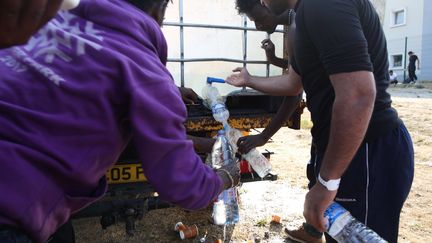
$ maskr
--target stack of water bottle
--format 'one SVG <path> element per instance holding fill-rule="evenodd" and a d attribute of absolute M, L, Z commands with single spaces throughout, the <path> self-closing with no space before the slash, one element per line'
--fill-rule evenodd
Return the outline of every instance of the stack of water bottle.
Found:
<path fill-rule="evenodd" d="M 242 137 L 242 133 L 238 130 L 230 127 L 228 123 L 229 113 L 225 105 L 225 101 L 223 99 L 220 95 L 218 89 L 211 84 L 215 82 L 220 83 L 226 82 L 222 79 L 213 78 L 209 77 L 207 80 L 207 84 L 204 88 L 202 94 L 206 106 L 212 110 L 213 116 L 215 120 L 222 123 L 225 131 L 225 135 L 228 139 L 231 145 L 234 155 L 237 151 L 237 142 L 240 137 Z M 271 165 L 267 159 L 256 149 L 252 149 L 246 154 L 241 155 L 250 165 L 258 175 L 262 178 L 266 176 L 272 169 Z"/>
<path fill-rule="evenodd" d="M 213 212 L 213 217 L 214 223 L 218 225 L 222 225 L 226 224 L 229 225 L 238 223 L 239 219 L 238 198 L 237 192 L 237 188 L 235 187 L 223 191 L 218 197 L 214 205 Z M 213 147 L 211 158 L 212 158 L 212 167 L 219 170 L 222 166 L 229 165 L 235 163 L 234 156 L 232 149 L 225 135 L 225 131 L 223 129 L 218 132 L 217 139 Z"/>
<path fill-rule="evenodd" d="M 225 129 L 229 128 L 228 122 L 229 113 L 225 106 L 224 102 L 217 89 L 210 84 L 213 82 L 220 82 L 219 79 L 208 78 L 207 82 L 208 82 L 207 86 L 203 89 L 203 97 L 208 107 L 212 109 L 213 116 L 215 120 L 223 124 L 224 128 L 218 132 L 217 138 L 212 150 L 211 159 L 211 164 L 213 168 L 218 169 L 225 165 L 235 163 L 233 150 L 226 136 Z M 218 196 L 217 200 L 214 204 L 213 213 L 213 219 L 215 224 L 220 225 L 229 225 L 238 223 L 239 219 L 239 216 L 237 188 L 230 188 L 225 190 Z"/>
<path fill-rule="evenodd" d="M 223 124 L 223 129 L 218 132 L 218 135 L 212 151 L 211 158 L 212 167 L 216 169 L 235 162 L 235 154 L 237 150 L 237 141 L 242 135 L 240 131 L 230 127 L 228 123 L 229 113 L 226 107 L 223 99 L 220 95 L 218 89 L 212 85 L 213 82 L 224 83 L 225 80 L 213 78 L 207 78 L 207 84 L 204 88 L 202 93 L 206 106 L 211 109 L 215 120 Z M 234 224 L 239 221 L 238 199 L 237 188 L 231 188 L 224 191 L 218 196 L 217 202 L 215 202 L 213 210 L 213 219 L 216 225 Z M 242 156 L 246 159 L 255 171 L 261 178 L 268 174 L 271 169 L 271 165 L 265 157 L 255 149 Z"/>

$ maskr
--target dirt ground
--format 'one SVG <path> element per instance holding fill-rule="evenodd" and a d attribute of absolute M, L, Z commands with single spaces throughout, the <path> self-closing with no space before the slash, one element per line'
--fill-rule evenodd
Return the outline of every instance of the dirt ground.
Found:
<path fill-rule="evenodd" d="M 284 227 L 297 227 L 303 222 L 302 211 L 307 182 L 305 175 L 305 167 L 308 160 L 311 137 L 309 131 L 311 125 L 309 113 L 305 111 L 302 120 L 302 129 L 298 131 L 285 128 L 281 129 L 266 146 L 259 150 L 266 149 L 275 153 L 271 159 L 272 164 L 279 177 L 277 181 L 265 181 L 246 183 L 240 188 L 241 200 L 240 210 L 241 222 L 234 227 L 226 228 L 225 242 L 246 242 L 250 240 L 265 242 L 289 242 L 284 231 Z M 399 242 L 432 242 L 432 186 L 430 177 L 432 170 L 432 85 L 426 88 L 406 87 L 401 86 L 389 88 L 393 96 L 394 105 L 411 133 L 415 148 L 415 176 L 412 189 L 403 209 L 400 222 Z M 176 208 L 154 210 L 146 214 L 142 220 L 137 223 L 137 230 L 134 237 L 125 236 L 124 225 L 120 224 L 102 231 L 98 219 L 83 219 L 74 221 L 78 242 L 182 242 L 173 229 L 175 223 L 181 221 L 188 225 L 196 224 L 199 229 L 199 237 L 183 242 L 198 242 L 207 230 L 208 234 L 206 242 L 214 242 L 215 239 L 224 239 L 223 228 L 211 224 L 211 208 L 197 212 L 189 212 Z M 273 214 L 279 215 L 282 219 L 282 225 L 270 223 Z"/>

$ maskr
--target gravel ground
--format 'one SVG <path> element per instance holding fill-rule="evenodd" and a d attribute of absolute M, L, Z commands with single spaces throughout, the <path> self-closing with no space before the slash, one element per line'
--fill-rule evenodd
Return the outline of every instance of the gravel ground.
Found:
<path fill-rule="evenodd" d="M 306 191 L 305 165 L 308 160 L 310 141 L 309 129 L 311 124 L 307 110 L 302 118 L 302 129 L 298 131 L 285 128 L 281 129 L 265 147 L 259 149 L 267 149 L 275 153 L 271 159 L 274 169 L 279 175 L 279 179 L 275 181 L 263 181 L 243 184 L 240 190 L 241 199 L 240 210 L 241 222 L 234 227 L 227 228 L 225 242 L 246 242 L 253 239 L 263 242 L 289 242 L 284 231 L 284 227 L 298 227 L 302 222 L 303 201 Z M 432 90 L 413 87 L 396 86 L 389 89 L 393 96 L 394 104 L 410 131 L 415 145 L 416 167 L 415 177 L 412 190 L 403 210 L 401 217 L 399 242 L 432 242 L 432 236 L 432 188 L 430 177 L 432 170 L 432 122 Z M 134 237 L 126 236 L 123 225 L 115 225 L 103 231 L 99 224 L 99 218 L 74 220 L 77 236 L 77 242 L 93 243 L 104 242 L 182 242 L 173 229 L 176 222 L 181 221 L 187 225 L 197 224 L 201 238 L 206 230 L 208 234 L 206 242 L 214 242 L 215 239 L 224 239 L 223 228 L 211 224 L 211 208 L 197 212 L 187 212 L 178 208 L 170 208 L 151 211 L 142 218 L 137 224 L 137 231 Z M 279 215 L 282 219 L 282 224 L 274 224 L 270 222 L 273 214 Z M 183 242 L 198 242 L 198 238 Z"/>

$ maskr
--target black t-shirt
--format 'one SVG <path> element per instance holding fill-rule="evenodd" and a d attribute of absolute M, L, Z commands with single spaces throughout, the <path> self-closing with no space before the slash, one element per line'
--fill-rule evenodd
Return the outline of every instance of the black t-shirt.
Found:
<path fill-rule="evenodd" d="M 418 57 L 417 56 L 413 54 L 413 56 L 412 54 L 409 58 L 409 64 L 408 68 L 411 70 L 415 70 L 416 68 L 415 63 L 418 59 Z"/>
<path fill-rule="evenodd" d="M 400 122 L 396 110 L 391 108 L 391 97 L 386 91 L 389 83 L 387 49 L 385 37 L 376 11 L 368 0 L 299 0 L 296 11 L 296 22 L 297 26 L 295 40 L 294 57 L 291 64 L 296 72 L 301 75 L 304 89 L 307 96 L 308 105 L 314 126 L 312 132 L 315 144 L 319 151 L 323 152 L 328 142 L 332 109 L 335 96 L 333 87 L 328 76 L 339 73 L 367 70 L 373 72 L 376 81 L 377 95 L 373 115 L 366 136 L 366 141 L 371 141 L 388 129 L 396 127 Z"/>

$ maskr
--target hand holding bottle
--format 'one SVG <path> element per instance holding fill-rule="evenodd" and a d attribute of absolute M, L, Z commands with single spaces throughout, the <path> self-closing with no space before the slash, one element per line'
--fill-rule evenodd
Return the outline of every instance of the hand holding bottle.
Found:
<path fill-rule="evenodd" d="M 326 221 L 324 218 L 324 212 L 333 201 L 337 193 L 337 190 L 333 191 L 329 191 L 329 190 L 319 183 L 316 183 L 307 194 L 305 200 L 304 206 L 304 210 L 303 214 L 305 218 L 307 223 L 311 225 L 316 229 L 321 232 L 326 232 Z"/>
<path fill-rule="evenodd" d="M 236 162 L 228 165 L 223 166 L 219 169 L 216 170 L 216 173 L 219 175 L 222 180 L 224 184 L 224 190 L 234 187 L 238 185 L 239 185 L 240 179 L 240 169 L 239 164 L 236 160 Z"/>
<path fill-rule="evenodd" d="M 251 150 L 257 147 L 263 146 L 264 145 L 268 142 L 269 138 L 265 137 L 261 132 L 261 134 L 246 136 L 239 138 L 237 142 L 238 150 L 239 153 L 244 154 L 248 153 Z"/>

